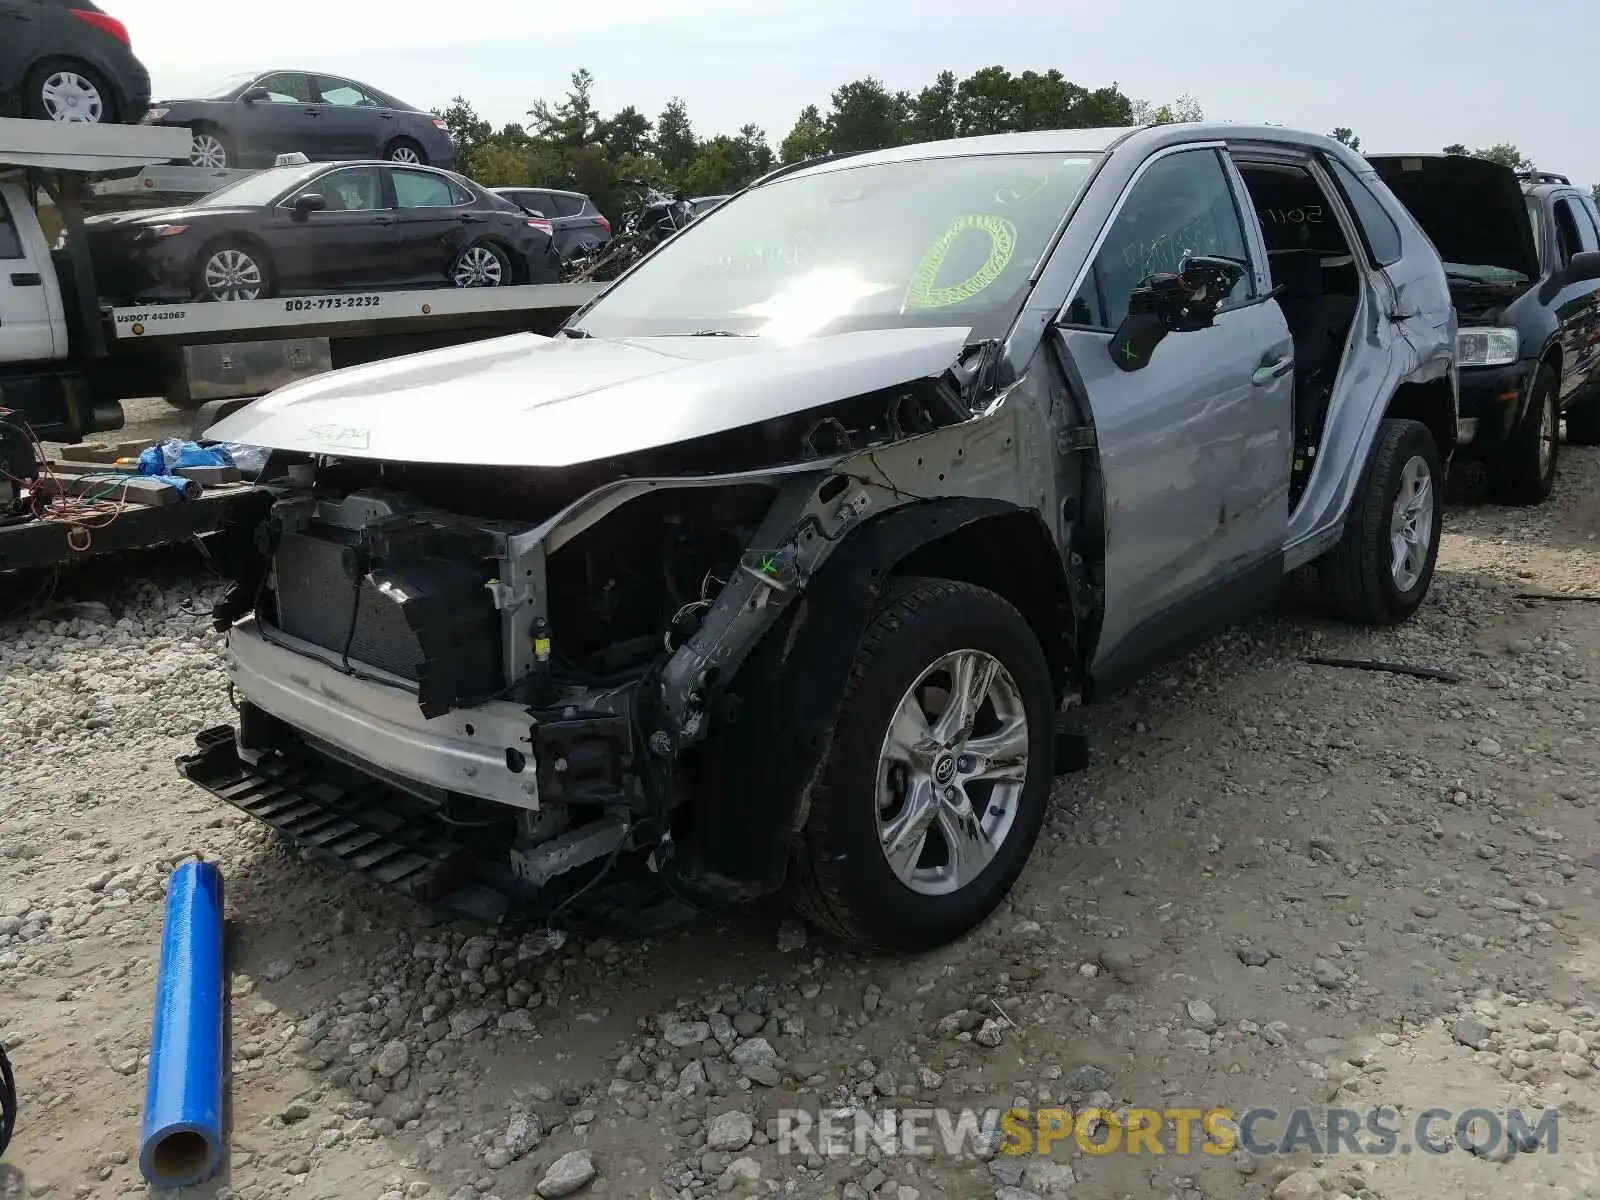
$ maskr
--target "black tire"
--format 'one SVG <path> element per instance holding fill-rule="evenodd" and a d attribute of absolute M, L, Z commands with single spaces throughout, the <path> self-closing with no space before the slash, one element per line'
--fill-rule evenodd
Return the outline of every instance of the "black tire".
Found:
<path fill-rule="evenodd" d="M 240 164 L 231 138 L 218 126 L 200 123 L 190 127 L 192 140 L 190 155 L 186 161 L 188 165 L 212 169 L 235 168 Z"/>
<path fill-rule="evenodd" d="M 1528 506 L 1540 504 L 1551 494 L 1556 476 L 1559 445 L 1559 413 L 1558 382 L 1554 368 L 1542 363 L 1536 373 L 1525 413 L 1488 465 L 1489 493 L 1498 504 Z"/>
<path fill-rule="evenodd" d="M 267 253 L 257 244 L 237 239 L 224 239 L 209 244 L 196 256 L 191 287 L 195 301 L 233 302 L 239 299 L 265 299 L 274 296 L 276 284 L 275 272 Z M 260 282 L 258 295 L 229 297 L 217 293 L 208 280 L 208 265 L 220 256 L 228 254 L 240 255 L 249 260 L 259 273 Z"/>
<path fill-rule="evenodd" d="M 1014 885 L 1038 839 L 1052 784 L 1055 695 L 1046 658 L 1033 631 L 1013 606 L 995 593 L 963 582 L 911 577 L 890 582 L 861 641 L 833 726 L 836 732 L 811 792 L 808 818 L 795 846 L 789 901 L 810 922 L 840 939 L 869 949 L 914 953 L 950 943 L 986 918 Z M 962 649 L 981 650 L 1000 662 L 1017 688 L 1028 723 L 1028 763 L 1013 822 L 987 867 L 960 889 L 939 896 L 915 892 L 892 871 L 879 840 L 876 806 L 880 749 L 891 719 L 908 688 L 941 657 Z"/>
<path fill-rule="evenodd" d="M 387 160 L 428 166 L 428 156 L 420 143 L 408 137 L 397 137 L 390 140 L 383 148 L 382 157 Z"/>
<path fill-rule="evenodd" d="M 1565 414 L 1567 439 L 1570 444 L 1578 446 L 1591 446 L 1600 445 L 1600 394 L 1571 405 Z"/>
<path fill-rule="evenodd" d="M 1380 626 L 1397 624 L 1409 618 L 1424 601 L 1433 576 L 1442 530 L 1443 469 L 1441 455 L 1427 427 L 1417 421 L 1389 418 L 1383 421 L 1365 467 L 1340 542 L 1323 558 L 1319 572 L 1328 601 L 1343 619 L 1358 624 Z M 1390 525 L 1406 468 L 1417 457 L 1425 464 L 1432 498 L 1431 529 L 1421 569 L 1414 583 L 1402 589 L 1391 563 Z"/>
<path fill-rule="evenodd" d="M 489 241 L 480 241 L 469 245 L 461 250 L 450 268 L 450 283 L 457 288 L 505 286 L 514 283 L 512 262 L 508 254 L 501 246 Z"/>
<path fill-rule="evenodd" d="M 54 58 L 41 61 L 30 70 L 24 83 L 23 100 L 25 116 L 33 119 L 50 120 L 64 119 L 52 115 L 44 95 L 45 84 L 58 72 L 71 72 L 93 87 L 100 99 L 101 108 L 98 117 L 86 123 L 115 124 L 121 119 L 116 94 L 103 74 L 83 62 L 68 58 Z"/>

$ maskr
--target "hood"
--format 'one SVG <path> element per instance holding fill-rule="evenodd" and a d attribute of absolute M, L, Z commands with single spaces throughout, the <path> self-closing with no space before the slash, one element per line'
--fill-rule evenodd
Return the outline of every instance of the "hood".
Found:
<path fill-rule="evenodd" d="M 284 450 L 423 463 L 495 466 L 566 467 L 679 443 L 826 405 L 855 395 L 940 374 L 954 363 L 970 335 L 967 327 L 864 330 L 790 343 L 755 337 L 550 338 L 520 334 L 339 370 L 281 388 L 207 429 L 207 438 Z"/>
<path fill-rule="evenodd" d="M 1538 253 L 1525 197 L 1518 177 L 1510 168 L 1474 156 L 1429 154 L 1425 155 L 1369 155 L 1368 160 L 1383 181 L 1408 209 L 1447 263 L 1502 268 L 1520 273 L 1529 281 L 1539 279 Z"/>

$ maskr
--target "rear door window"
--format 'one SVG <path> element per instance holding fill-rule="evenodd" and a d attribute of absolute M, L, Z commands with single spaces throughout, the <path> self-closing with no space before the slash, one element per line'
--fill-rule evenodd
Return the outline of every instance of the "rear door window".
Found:
<path fill-rule="evenodd" d="M 1585 249 L 1590 249 L 1594 247 L 1584 245 L 1577 216 L 1570 199 L 1563 197 L 1555 200 L 1553 207 L 1557 238 L 1559 260 L 1561 265 L 1565 266 L 1573 255 Z"/>
<path fill-rule="evenodd" d="M 450 207 L 460 203 L 454 197 L 450 182 L 444 177 L 430 173 L 402 169 L 393 171 L 393 181 L 397 207 L 404 209 L 415 208 Z"/>

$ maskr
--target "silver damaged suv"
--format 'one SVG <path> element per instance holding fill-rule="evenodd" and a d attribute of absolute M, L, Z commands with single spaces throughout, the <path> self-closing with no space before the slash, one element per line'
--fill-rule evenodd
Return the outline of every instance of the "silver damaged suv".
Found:
<path fill-rule="evenodd" d="M 1455 320 L 1440 260 L 1414 221 L 1360 158 L 1327 138 L 1270 127 L 1185 124 L 976 138 L 808 162 L 774 172 L 688 226 L 579 310 L 557 337 L 518 335 L 335 372 L 288 386 L 225 419 L 210 436 L 270 447 L 271 510 L 250 533 L 237 585 L 221 606 L 240 721 L 205 733 L 184 774 L 303 845 L 420 899 L 491 917 L 512 911 L 642 929 L 784 889 L 810 920 L 848 941 L 905 951 L 947 943 L 987 916 L 1020 875 L 1042 826 L 1054 779 L 1086 759 L 1079 702 L 1092 702 L 1272 599 L 1286 573 L 1312 563 L 1334 609 L 1353 622 L 1403 622 L 1427 596 L 1440 537 L 1442 476 L 1457 439 Z"/>

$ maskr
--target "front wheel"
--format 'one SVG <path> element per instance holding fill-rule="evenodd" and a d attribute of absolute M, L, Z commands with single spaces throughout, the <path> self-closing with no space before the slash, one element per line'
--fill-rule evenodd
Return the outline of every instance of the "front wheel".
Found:
<path fill-rule="evenodd" d="M 206 169 L 226 169 L 232 164 L 232 154 L 226 141 L 218 129 L 202 126 L 191 129 L 192 138 L 188 161 L 190 166 Z"/>
<path fill-rule="evenodd" d="M 1342 618 L 1355 623 L 1380 626 L 1397 624 L 1409 618 L 1422 604 L 1431 583 L 1442 533 L 1442 459 L 1428 427 L 1413 420 L 1385 418 L 1369 457 L 1341 539 L 1322 561 L 1320 573 L 1328 599 Z"/>
<path fill-rule="evenodd" d="M 255 247 L 239 242 L 223 242 L 207 248 L 200 256 L 195 269 L 193 292 L 196 300 L 227 302 L 263 299 L 271 295 L 272 271 L 265 254 Z"/>
<path fill-rule="evenodd" d="M 1541 365 L 1535 376 L 1527 410 L 1489 465 L 1488 475 L 1491 495 L 1496 502 L 1507 505 L 1528 506 L 1540 504 L 1551 494 L 1556 476 L 1560 421 L 1557 374 L 1550 365 Z"/>
<path fill-rule="evenodd" d="M 458 256 L 451 270 L 451 281 L 457 288 L 503 286 L 512 282 L 512 272 L 510 260 L 504 251 L 494 244 L 485 242 L 468 246 Z"/>
<path fill-rule="evenodd" d="M 1013 606 L 993 592 L 963 582 L 907 577 L 889 585 L 864 635 L 833 725 L 836 733 L 811 793 L 808 819 L 796 846 L 791 901 L 804 916 L 836 937 L 867 947 L 914 952 L 945 945 L 977 925 L 1000 903 L 1022 870 L 1039 835 L 1051 789 L 1055 695 L 1046 658 L 1033 631 Z"/>

